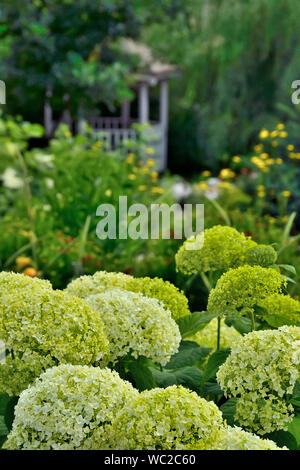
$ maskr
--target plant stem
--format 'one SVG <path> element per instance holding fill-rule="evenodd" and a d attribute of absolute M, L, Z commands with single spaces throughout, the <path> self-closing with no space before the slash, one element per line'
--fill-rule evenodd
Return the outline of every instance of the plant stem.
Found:
<path fill-rule="evenodd" d="M 255 320 L 254 313 L 255 312 L 251 311 L 251 331 L 255 331 Z"/>
<path fill-rule="evenodd" d="M 220 348 L 221 331 L 221 319 L 219 316 L 217 319 L 218 324 L 217 325 L 217 350 L 221 349 Z"/>
<path fill-rule="evenodd" d="M 209 294 L 212 289 L 212 285 L 211 282 L 207 276 L 204 272 L 200 272 L 200 275 L 202 280 L 208 291 Z M 221 334 L 221 319 L 222 318 L 218 317 L 217 322 L 217 350 L 221 349 L 220 348 Z"/>

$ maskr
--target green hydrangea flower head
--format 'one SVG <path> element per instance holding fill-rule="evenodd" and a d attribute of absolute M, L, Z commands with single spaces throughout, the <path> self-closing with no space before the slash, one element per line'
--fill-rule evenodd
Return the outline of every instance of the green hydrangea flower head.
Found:
<path fill-rule="evenodd" d="M 15 410 L 15 418 L 12 429 L 5 444 L 5 449 L 41 449 L 68 450 L 84 448 L 85 442 L 94 430 L 112 421 L 119 410 L 138 394 L 131 384 L 121 379 L 117 372 L 96 367 L 68 365 L 50 368 L 38 378 L 32 386 L 22 392 Z"/>
<path fill-rule="evenodd" d="M 29 384 L 32 384 L 36 378 L 45 370 L 50 367 L 56 365 L 56 361 L 53 360 L 50 355 L 44 356 L 34 351 L 28 350 L 14 357 L 9 352 L 4 361 L 0 366 L 0 389 L 2 393 L 6 393 L 11 396 L 19 396 L 21 392 L 27 388 Z"/>
<path fill-rule="evenodd" d="M 196 342 L 203 347 L 212 348 L 214 351 L 217 347 L 217 318 L 214 318 L 201 330 L 191 337 L 189 339 Z M 231 348 L 232 345 L 241 338 L 241 335 L 234 327 L 226 325 L 224 319 L 221 319 L 220 336 L 221 340 L 220 345 L 221 348 Z"/>
<path fill-rule="evenodd" d="M 277 270 L 270 268 L 265 268 L 258 266 L 251 266 L 245 265 L 235 269 L 231 269 L 220 277 L 214 289 L 210 293 L 208 301 L 208 311 L 220 315 L 235 313 L 240 313 L 241 309 L 250 309 L 259 304 L 261 300 L 272 294 L 281 292 L 283 287 L 286 285 L 286 281 Z"/>
<path fill-rule="evenodd" d="M 29 369 L 28 374 L 32 374 L 35 368 L 38 372 L 37 355 L 41 355 L 41 363 L 43 367 L 46 359 L 49 368 L 55 360 L 56 364 L 65 363 L 84 365 L 105 365 L 109 359 L 109 343 L 103 327 L 103 323 L 97 313 L 85 302 L 59 291 L 46 291 L 32 294 L 23 289 L 12 294 L 4 296 L 0 309 L 2 321 L 0 325 L 0 337 L 5 343 L 6 347 L 11 353 L 11 357 L 21 359 L 24 354 L 35 353 L 34 367 L 27 361 Z M 10 359 L 9 366 L 19 370 L 21 364 Z"/>
<path fill-rule="evenodd" d="M 100 271 L 91 276 L 82 276 L 70 283 L 64 291 L 71 295 L 79 297 L 84 299 L 90 296 L 105 292 L 112 289 L 117 288 L 124 290 L 140 293 L 149 297 L 154 298 L 162 302 L 166 308 L 170 310 L 174 319 L 190 314 L 188 306 L 188 301 L 184 294 L 179 289 L 169 282 L 159 278 L 151 278 L 147 277 L 141 278 L 136 278 L 132 276 L 121 273 Z"/>
<path fill-rule="evenodd" d="M 18 290 L 18 291 L 25 290 L 29 293 L 29 292 L 34 293 L 34 292 L 38 293 L 42 291 L 52 291 L 52 286 L 50 282 L 46 280 L 42 280 L 38 278 L 32 278 L 23 274 L 11 272 L 2 271 L 0 274 L 0 300 L 1 302 L 1 297 Z"/>
<path fill-rule="evenodd" d="M 91 439 L 91 449 L 126 449 L 130 450 L 137 449 L 155 449 L 162 450 L 181 449 L 196 439 L 201 440 L 205 446 L 212 445 L 216 441 L 223 426 L 222 414 L 214 403 L 199 397 L 196 393 L 182 387 L 173 386 L 163 389 L 158 388 L 143 392 L 120 411 L 110 425 L 95 432 Z"/>
<path fill-rule="evenodd" d="M 277 257 L 277 253 L 273 247 L 268 245 L 258 245 L 254 247 L 247 250 L 245 258 L 245 264 L 252 265 L 250 266 L 255 266 L 268 267 L 276 263 Z"/>
<path fill-rule="evenodd" d="M 262 315 L 265 321 L 271 326 L 275 328 L 285 325 L 295 325 L 300 326 L 300 302 L 294 299 L 288 295 L 273 294 L 260 301 L 258 305 L 265 310 L 265 314 Z"/>
<path fill-rule="evenodd" d="M 205 449 L 208 450 L 289 450 L 285 447 L 281 448 L 273 441 L 268 439 L 263 439 L 256 435 L 245 431 L 241 428 L 236 426 L 232 427 L 229 426 L 224 429 L 220 435 L 220 438 L 213 448 Z M 196 442 L 186 447 L 186 450 L 203 450 L 203 447 L 201 441 Z"/>
<path fill-rule="evenodd" d="M 98 313 L 105 326 L 105 330 L 110 343 L 110 360 L 113 364 L 120 358 L 125 356 L 129 353 L 136 358 L 143 356 L 163 365 L 167 363 L 173 354 L 177 352 L 181 338 L 178 326 L 172 318 L 170 311 L 164 308 L 163 304 L 154 298 L 150 298 L 138 293 L 118 289 L 114 289 L 101 294 L 91 296 L 86 299 L 87 303 Z"/>
<path fill-rule="evenodd" d="M 293 406 L 288 404 L 288 400 L 292 393 L 300 373 L 300 327 L 284 326 L 276 330 L 264 330 L 251 332 L 240 339 L 240 341 L 232 345 L 231 353 L 219 369 L 217 373 L 217 380 L 226 396 L 233 396 L 238 398 L 236 410 L 236 420 L 245 427 L 262 434 L 278 429 L 286 429 L 286 425 L 293 418 Z"/>
<path fill-rule="evenodd" d="M 218 270 L 225 271 L 233 267 L 239 266 L 245 263 L 246 254 L 249 249 L 258 245 L 252 240 L 232 227 L 217 225 L 204 231 L 204 240 L 203 247 L 199 242 L 200 249 L 190 249 L 191 244 L 197 245 L 197 237 L 203 237 L 203 234 L 192 237 L 185 241 L 175 256 L 177 270 L 188 275 L 195 274 L 201 272 L 214 271 Z"/>

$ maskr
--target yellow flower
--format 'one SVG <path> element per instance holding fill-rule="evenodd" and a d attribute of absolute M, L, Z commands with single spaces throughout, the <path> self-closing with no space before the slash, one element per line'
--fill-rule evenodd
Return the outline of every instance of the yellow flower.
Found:
<path fill-rule="evenodd" d="M 207 191 L 208 187 L 208 184 L 204 181 L 199 182 L 196 186 L 196 189 L 200 189 L 202 191 Z"/>
<path fill-rule="evenodd" d="M 263 159 L 265 159 L 269 157 L 269 154 L 267 153 L 263 153 L 259 156 Z"/>
<path fill-rule="evenodd" d="M 155 194 L 162 194 L 166 191 L 163 188 L 159 187 L 153 187 L 151 190 L 152 193 Z"/>
<path fill-rule="evenodd" d="M 19 270 L 20 270 L 27 266 L 31 264 L 31 259 L 28 257 L 23 257 L 21 256 L 16 258 L 16 269 Z"/>
<path fill-rule="evenodd" d="M 292 152 L 289 153 L 289 158 L 294 159 L 296 158 L 296 153 Z"/>
<path fill-rule="evenodd" d="M 287 145 L 286 149 L 289 151 L 293 151 L 294 149 L 294 145 L 290 144 L 288 145 Z"/>
<path fill-rule="evenodd" d="M 153 171 L 151 174 L 151 178 L 152 182 L 156 182 L 158 179 L 158 173 L 157 171 Z"/>
<path fill-rule="evenodd" d="M 278 136 L 278 132 L 279 131 L 275 130 L 271 132 L 270 135 L 272 138 L 277 137 Z"/>
<path fill-rule="evenodd" d="M 155 160 L 153 158 L 149 158 L 147 161 L 147 166 L 149 167 L 153 167 L 155 164 Z"/>
<path fill-rule="evenodd" d="M 138 190 L 141 191 L 145 191 L 147 188 L 147 186 L 145 185 L 140 185 L 139 187 L 138 185 Z"/>
<path fill-rule="evenodd" d="M 108 198 L 109 197 L 112 195 L 112 190 L 111 189 L 107 189 L 105 192 L 105 194 Z"/>
<path fill-rule="evenodd" d="M 154 152 L 153 148 L 149 147 L 146 148 L 146 153 L 150 155 L 152 155 Z"/>
<path fill-rule="evenodd" d="M 211 174 L 212 173 L 208 170 L 206 170 L 202 172 L 202 176 L 205 177 L 209 177 Z"/>
<path fill-rule="evenodd" d="M 129 153 L 125 161 L 130 164 L 132 164 L 133 163 L 136 156 L 134 153 Z"/>
<path fill-rule="evenodd" d="M 265 129 L 262 129 L 259 134 L 259 138 L 262 139 L 264 139 L 268 137 L 269 135 L 269 131 Z"/>
<path fill-rule="evenodd" d="M 259 192 L 258 193 L 258 197 L 260 198 L 264 198 L 265 196 L 265 192 L 261 191 Z"/>
<path fill-rule="evenodd" d="M 134 174 L 129 174 L 128 177 L 130 180 L 135 180 L 136 179 L 136 175 Z"/>
<path fill-rule="evenodd" d="M 280 165 L 283 163 L 283 159 L 281 158 L 277 158 L 276 161 L 277 164 Z"/>
<path fill-rule="evenodd" d="M 235 175 L 235 173 L 231 170 L 227 168 L 221 170 L 219 175 L 221 179 L 233 178 Z"/>
<path fill-rule="evenodd" d="M 277 147 L 278 146 L 278 142 L 276 141 L 272 141 L 271 144 L 273 147 Z"/>
<path fill-rule="evenodd" d="M 263 148 L 263 144 L 258 144 L 254 146 L 254 150 L 256 153 L 260 153 L 261 152 Z"/>
<path fill-rule="evenodd" d="M 66 131 L 65 130 L 64 135 L 66 138 L 70 138 L 72 135 L 70 131 Z"/>
<path fill-rule="evenodd" d="M 287 214 L 286 216 L 284 216 L 282 217 L 282 221 L 286 223 L 287 221 L 288 223 L 289 217 Z"/>
<path fill-rule="evenodd" d="M 291 192 L 288 190 L 284 190 L 283 192 L 282 190 L 282 195 L 287 198 L 289 198 L 291 196 Z"/>
<path fill-rule="evenodd" d="M 282 138 L 286 138 L 288 135 L 289 134 L 285 131 L 283 131 L 279 133 L 279 136 Z"/>
<path fill-rule="evenodd" d="M 273 158 L 270 158 L 266 160 L 266 164 L 271 165 L 273 165 L 275 162 Z"/>
<path fill-rule="evenodd" d="M 233 162 L 235 163 L 239 163 L 241 160 L 242 159 L 238 156 L 234 156 L 233 158 Z"/>
<path fill-rule="evenodd" d="M 265 190 L 265 186 L 263 185 L 258 185 L 257 188 L 258 191 L 264 191 Z"/>
<path fill-rule="evenodd" d="M 281 130 L 285 128 L 285 125 L 283 123 L 279 123 L 277 126 L 277 129 Z"/>
<path fill-rule="evenodd" d="M 295 156 L 295 158 L 299 160 L 300 158 L 300 153 L 296 153 Z"/>
<path fill-rule="evenodd" d="M 94 147 L 99 148 L 101 148 L 103 144 L 103 142 L 101 141 L 97 141 L 94 143 Z"/>

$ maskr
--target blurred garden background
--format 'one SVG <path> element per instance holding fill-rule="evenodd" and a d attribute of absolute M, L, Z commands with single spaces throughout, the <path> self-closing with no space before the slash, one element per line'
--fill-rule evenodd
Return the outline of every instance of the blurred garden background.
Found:
<path fill-rule="evenodd" d="M 5 0 L 0 6 L 0 79 L 6 83 L 6 104 L 1 106 L 0 131 L 0 263 L 2 269 L 50 279 L 55 287 L 62 288 L 74 277 L 99 270 L 120 271 L 138 276 L 158 276 L 176 283 L 188 295 L 192 310 L 206 306 L 207 294 L 203 285 L 203 299 L 193 294 L 201 284 L 197 275 L 188 280 L 176 272 L 174 256 L 182 240 L 99 240 L 96 235 L 96 209 L 103 201 L 117 206 L 119 195 L 127 195 L 129 203 L 189 202 L 205 204 L 205 228 L 220 224 L 233 226 L 260 243 L 273 245 L 278 252 L 280 265 L 288 265 L 289 294 L 299 298 L 300 249 L 299 245 L 300 207 L 300 105 L 292 103 L 292 82 L 299 79 L 300 49 L 299 21 L 300 3 L 295 0 L 91 0 Z M 164 119 L 168 136 L 167 165 L 160 167 L 155 142 L 144 117 L 156 123 Z M 94 129 L 93 124 L 104 117 L 112 122 L 120 117 L 133 132 L 109 146 L 104 129 Z M 145 115 L 145 95 L 137 85 L 146 81 L 151 89 L 149 107 Z M 166 89 L 153 86 L 168 81 L 169 113 L 161 111 L 162 100 L 166 100 Z"/>

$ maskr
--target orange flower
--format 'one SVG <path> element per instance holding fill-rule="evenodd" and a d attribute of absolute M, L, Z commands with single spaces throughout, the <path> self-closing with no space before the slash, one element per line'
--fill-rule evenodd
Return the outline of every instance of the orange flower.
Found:
<path fill-rule="evenodd" d="M 26 268 L 23 274 L 30 277 L 35 277 L 36 275 L 36 270 L 34 268 L 30 267 L 29 267 L 27 268 Z"/>

